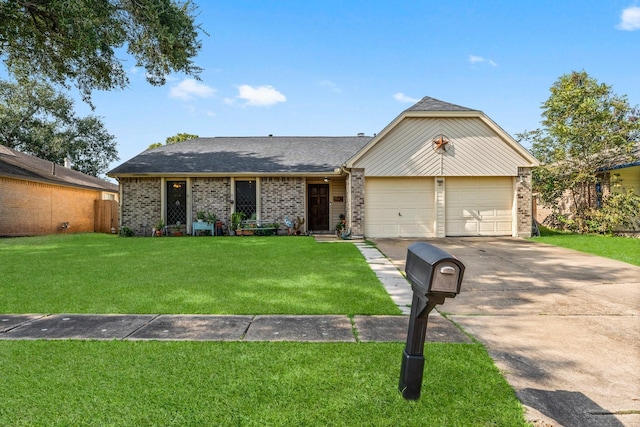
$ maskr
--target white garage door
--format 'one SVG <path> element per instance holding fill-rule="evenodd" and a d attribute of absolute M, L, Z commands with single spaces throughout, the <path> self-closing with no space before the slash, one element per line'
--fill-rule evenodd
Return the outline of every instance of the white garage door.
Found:
<path fill-rule="evenodd" d="M 445 184 L 446 218 L 446 236 L 501 236 L 512 235 L 513 186 L 511 177 L 492 177 L 454 178 L 448 177 Z"/>
<path fill-rule="evenodd" d="M 434 189 L 433 178 L 366 178 L 365 198 L 365 236 L 370 237 L 434 237 Z"/>

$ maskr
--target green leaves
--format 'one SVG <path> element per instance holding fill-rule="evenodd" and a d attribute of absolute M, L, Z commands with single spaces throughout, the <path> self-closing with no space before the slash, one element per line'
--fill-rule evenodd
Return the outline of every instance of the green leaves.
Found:
<path fill-rule="evenodd" d="M 196 7 L 189 1 L 182 3 L 171 0 L 54 0 L 36 2 L 24 0 L 0 1 L 0 55 L 4 60 L 9 72 L 19 81 L 36 77 L 52 83 L 68 87 L 69 83 L 74 83 L 80 91 L 85 101 L 90 102 L 91 92 L 96 89 L 107 90 L 127 87 L 128 79 L 121 60 L 117 56 L 119 49 L 124 48 L 136 59 L 136 65 L 145 67 L 148 82 L 155 85 L 164 84 L 166 75 L 176 71 L 197 77 L 201 69 L 193 64 L 192 60 L 202 47 L 198 37 L 200 26 L 195 23 Z"/>
<path fill-rule="evenodd" d="M 559 212 L 561 204 L 578 223 L 584 223 L 584 215 L 597 205 L 598 196 L 594 185 L 601 180 L 603 172 L 629 160 L 632 148 L 640 139 L 640 123 L 638 119 L 638 109 L 630 106 L 625 96 L 616 95 L 610 86 L 598 82 L 583 71 L 562 75 L 550 89 L 551 95 L 543 105 L 542 128 L 519 135 L 520 139 L 532 142 L 532 153 L 543 163 L 534 174 L 534 190 L 539 192 L 543 201 Z"/>
<path fill-rule="evenodd" d="M 108 133 L 100 119 L 96 116 L 76 117 L 73 108 L 73 101 L 64 95 L 56 92 L 51 86 L 43 82 L 29 81 L 15 83 L 0 80 L 0 144 L 62 165 L 68 156 L 72 161 L 74 169 L 93 176 L 98 176 L 106 172 L 111 161 L 118 160 L 115 137 Z"/>

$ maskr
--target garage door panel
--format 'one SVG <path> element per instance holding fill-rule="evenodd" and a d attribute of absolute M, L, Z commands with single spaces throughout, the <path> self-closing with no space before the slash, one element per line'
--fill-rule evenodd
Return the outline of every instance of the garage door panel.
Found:
<path fill-rule="evenodd" d="M 513 186 L 511 177 L 476 177 L 474 178 L 447 178 L 445 183 L 446 199 L 446 236 L 499 236 L 512 234 L 512 220 Z"/>
<path fill-rule="evenodd" d="M 433 237 L 434 210 L 433 206 L 434 200 L 433 179 L 417 178 L 413 179 L 401 178 L 367 178 L 365 196 L 365 234 L 369 237 Z"/>

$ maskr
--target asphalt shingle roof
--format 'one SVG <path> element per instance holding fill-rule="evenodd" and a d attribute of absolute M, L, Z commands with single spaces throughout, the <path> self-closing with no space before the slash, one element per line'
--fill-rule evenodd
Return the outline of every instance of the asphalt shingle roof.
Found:
<path fill-rule="evenodd" d="M 405 111 L 472 111 L 478 111 L 476 110 L 461 106 L 442 101 L 437 99 L 426 96 L 417 103 Z"/>
<path fill-rule="evenodd" d="M 340 166 L 369 142 L 371 137 L 362 136 L 348 137 L 228 137 L 200 138 L 147 150 L 110 171 L 107 175 L 116 176 L 124 174 L 203 173 L 330 173 Z"/>
<path fill-rule="evenodd" d="M 51 162 L 43 159 L 14 150 L 4 146 L 0 145 L 0 176 L 26 180 L 94 189 L 105 191 L 118 192 L 118 185 L 109 182 Z"/>

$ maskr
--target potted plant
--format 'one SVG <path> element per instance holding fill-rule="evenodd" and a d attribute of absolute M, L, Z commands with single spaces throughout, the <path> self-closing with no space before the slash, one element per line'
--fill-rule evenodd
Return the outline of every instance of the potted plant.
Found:
<path fill-rule="evenodd" d="M 197 211 L 196 216 L 198 222 L 204 222 L 205 218 L 206 220 L 206 215 L 205 211 Z"/>
<path fill-rule="evenodd" d="M 231 226 L 230 234 L 233 235 L 237 231 L 239 226 L 243 219 L 244 219 L 245 215 L 243 212 L 233 212 L 231 215 L 231 222 L 232 228 Z"/>
<path fill-rule="evenodd" d="M 177 224 L 172 227 L 173 232 L 173 236 L 177 236 L 175 237 L 181 236 L 183 235 L 182 228 L 180 224 Z"/>
<path fill-rule="evenodd" d="M 345 231 L 346 225 L 346 219 L 344 214 L 340 214 L 339 219 L 340 217 L 340 220 L 335 226 L 336 235 L 339 237 Z"/>
<path fill-rule="evenodd" d="M 217 220 L 217 216 L 213 212 L 212 214 L 211 212 L 206 214 L 206 221 L 211 224 L 215 224 Z"/>
<path fill-rule="evenodd" d="M 165 224 L 163 219 L 161 218 L 156 222 L 155 227 L 155 232 L 156 236 L 162 236 L 163 231 Z"/>

